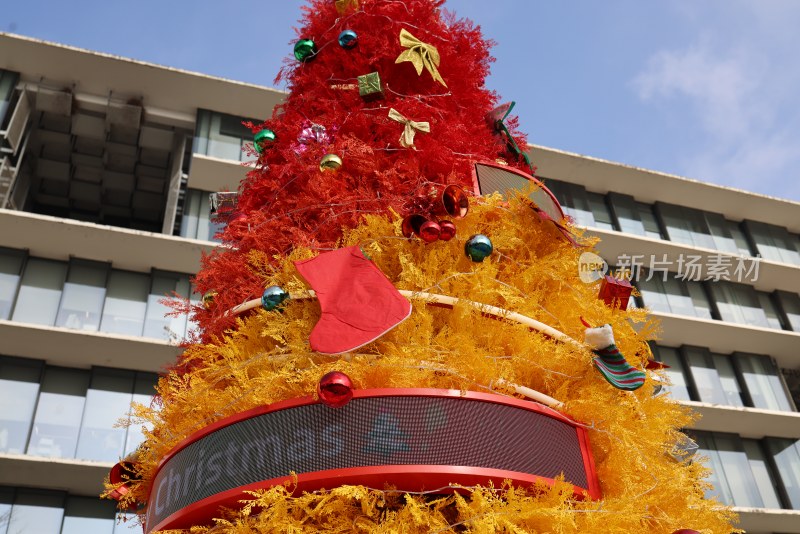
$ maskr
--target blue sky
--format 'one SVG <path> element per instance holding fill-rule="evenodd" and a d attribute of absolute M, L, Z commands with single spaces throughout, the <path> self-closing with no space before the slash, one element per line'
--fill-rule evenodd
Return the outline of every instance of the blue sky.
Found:
<path fill-rule="evenodd" d="M 493 52 L 497 60 L 487 84 L 506 100 L 516 100 L 522 128 L 533 143 L 794 200 L 800 200 L 800 31 L 800 0 L 675 0 L 655 2 L 636 0 L 572 0 L 555 2 L 540 0 L 449 0 L 447 8 L 482 25 L 485 35 L 498 43 Z M 289 56 L 302 0 L 227 1 L 141 0 L 134 2 L 84 0 L 77 2 L 16 0 L 0 9 L 0 30 L 200 72 L 270 86 L 284 58 Z"/>

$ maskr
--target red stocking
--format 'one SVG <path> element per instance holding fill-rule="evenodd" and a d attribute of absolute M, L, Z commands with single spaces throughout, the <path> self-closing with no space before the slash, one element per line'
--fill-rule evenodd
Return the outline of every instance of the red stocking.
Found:
<path fill-rule="evenodd" d="M 398 291 L 374 263 L 365 257 L 359 247 L 349 247 L 321 254 L 313 259 L 295 262 L 296 268 L 315 291 L 322 311 L 321 317 L 309 337 L 311 348 L 319 353 L 334 354 L 352 351 L 375 340 L 407 318 L 411 312 L 411 304 Z"/>

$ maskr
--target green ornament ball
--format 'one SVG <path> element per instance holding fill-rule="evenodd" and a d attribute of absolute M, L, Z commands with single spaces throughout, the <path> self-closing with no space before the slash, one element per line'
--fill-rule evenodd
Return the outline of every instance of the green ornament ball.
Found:
<path fill-rule="evenodd" d="M 257 152 L 261 153 L 263 149 L 274 143 L 276 140 L 276 134 L 272 130 L 268 129 L 263 129 L 255 134 L 254 139 L 254 146 Z"/>
<path fill-rule="evenodd" d="M 469 238 L 465 245 L 465 254 L 474 262 L 481 262 L 493 252 L 493 246 L 490 239 L 486 236 L 482 234 L 476 234 Z"/>
<path fill-rule="evenodd" d="M 301 39 L 294 44 L 294 55 L 297 60 L 303 62 L 312 59 L 317 54 L 318 50 L 315 43 L 310 39 Z"/>
<path fill-rule="evenodd" d="M 265 310 L 269 311 L 274 310 L 279 307 L 282 303 L 290 298 L 290 294 L 279 286 L 275 285 L 267 288 L 264 291 L 261 298 L 262 306 Z"/>

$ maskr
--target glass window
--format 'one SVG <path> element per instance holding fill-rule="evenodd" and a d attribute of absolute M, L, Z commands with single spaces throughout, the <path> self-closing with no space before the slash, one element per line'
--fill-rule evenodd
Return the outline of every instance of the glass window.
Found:
<path fill-rule="evenodd" d="M 17 321 L 52 326 L 55 322 L 62 290 L 65 279 L 67 267 L 65 263 L 35 258 L 30 258 L 25 266 L 18 295 L 13 314 L 12 320 Z"/>
<path fill-rule="evenodd" d="M 613 212 L 621 232 L 644 236 L 645 234 L 645 227 L 640 218 L 636 203 L 632 197 L 611 192 L 608 196 Z"/>
<path fill-rule="evenodd" d="M 24 252 L 10 249 L 0 248 L 0 319 L 6 320 L 11 316 L 11 312 L 18 288 L 22 266 L 24 258 Z"/>
<path fill-rule="evenodd" d="M 39 492 L 18 490 L 9 521 L 8 528 L 8 533 L 40 533 L 45 534 L 58 533 L 61 527 L 63 515 L 63 495 L 53 492 Z"/>
<path fill-rule="evenodd" d="M 547 186 L 556 197 L 564 210 L 565 214 L 573 218 L 575 224 L 583 226 L 614 229 L 611 220 L 611 216 L 602 194 L 587 192 L 583 186 L 548 179 Z"/>
<path fill-rule="evenodd" d="M 210 192 L 192 189 L 188 189 L 185 197 L 180 229 L 179 236 L 195 239 L 217 242 L 221 242 L 220 238 L 215 236 L 224 229 L 225 225 L 214 220 L 211 216 Z"/>
<path fill-rule="evenodd" d="M 5 121 L 14 90 L 16 88 L 19 78 L 19 74 L 15 72 L 0 69 L 0 130 L 5 129 Z"/>
<path fill-rule="evenodd" d="M 142 336 L 150 285 L 149 276 L 145 274 L 113 270 L 110 275 L 107 294 L 101 322 L 100 330 L 104 332 L 135 336 Z"/>
<path fill-rule="evenodd" d="M 166 315 L 174 310 L 162 302 L 166 297 L 173 297 L 175 293 L 182 295 L 187 295 L 189 286 L 188 277 L 182 274 L 161 272 L 153 272 L 152 281 L 147 303 L 146 319 L 144 329 L 144 336 L 158 339 L 173 340 L 181 339 L 185 335 L 186 325 L 186 316 L 169 317 Z"/>
<path fill-rule="evenodd" d="M 0 452 L 20 454 L 24 453 L 39 392 L 39 385 L 42 369 L 41 362 L 18 358 L 0 357 Z"/>
<path fill-rule="evenodd" d="M 738 254 L 745 257 L 750 256 L 756 256 L 753 252 L 753 248 L 742 229 L 740 223 L 728 221 L 728 230 L 735 243 L 738 250 Z"/>
<path fill-rule="evenodd" d="M 732 364 L 726 356 L 710 354 L 706 349 L 691 347 L 684 347 L 684 354 L 689 365 L 693 381 L 700 401 L 715 404 L 738 406 L 743 406 L 740 392 Z"/>
<path fill-rule="evenodd" d="M 750 286 L 723 281 L 718 281 L 708 284 L 720 315 L 721 320 L 743 324 L 765 327 L 774 327 L 777 319 L 777 314 L 768 299 L 759 299 L 759 292 Z M 764 306 L 770 306 L 765 311 Z M 771 313 L 769 318 L 767 312 Z"/>
<path fill-rule="evenodd" d="M 0 534 L 7 534 L 7 528 L 11 513 L 13 504 L 14 493 L 12 489 L 8 488 L 0 487 Z"/>
<path fill-rule="evenodd" d="M 115 507 L 110 501 L 94 498 L 69 496 L 66 501 L 65 514 L 60 534 L 113 534 L 115 511 Z"/>
<path fill-rule="evenodd" d="M 800 255 L 797 244 L 798 242 L 797 236 L 790 234 L 787 229 L 780 227 L 758 222 L 750 221 L 746 221 L 745 225 L 751 236 L 758 252 L 765 259 L 778 262 L 800 265 Z"/>
<path fill-rule="evenodd" d="M 657 203 L 656 208 L 660 214 L 669 240 L 688 245 L 712 249 L 716 247 L 706 223 L 703 212 L 689 208 L 669 204 Z"/>
<path fill-rule="evenodd" d="M 117 513 L 116 522 L 114 527 L 113 534 L 138 534 L 143 530 L 137 519 L 138 515 L 131 513 Z"/>
<path fill-rule="evenodd" d="M 253 132 L 242 124 L 245 119 L 217 112 L 205 110 L 198 110 L 193 152 L 218 158 L 236 161 L 244 161 L 246 155 L 242 148 L 246 142 L 252 142 Z M 257 123 L 262 122 L 251 118 L 251 122 Z"/>
<path fill-rule="evenodd" d="M 764 508 L 781 509 L 781 504 L 778 495 L 777 484 L 766 458 L 759 441 L 750 439 L 743 439 L 742 441 L 750 466 L 752 472 L 755 479 L 758 491 L 763 501 Z"/>
<path fill-rule="evenodd" d="M 644 226 L 645 236 L 656 239 L 662 239 L 663 236 L 652 206 L 641 202 L 635 202 L 640 220 Z"/>
<path fill-rule="evenodd" d="M 792 411 L 792 406 L 777 367 L 768 356 L 736 353 L 734 359 L 739 368 L 749 395 L 754 407 L 762 409 Z"/>
<path fill-rule="evenodd" d="M 773 438 L 769 438 L 765 440 L 767 447 L 775 462 L 777 470 L 777 474 L 780 479 L 785 490 L 790 504 L 793 509 L 800 509 L 800 451 L 797 440 Z"/>
<path fill-rule="evenodd" d="M 157 375 L 150 373 L 137 372 L 136 377 L 132 402 L 147 406 L 151 404 L 155 391 L 155 387 L 158 379 Z M 127 429 L 127 435 L 125 448 L 123 457 L 135 451 L 138 446 L 144 441 L 143 425 L 134 421 Z M 128 413 L 132 410 L 130 408 L 125 412 Z"/>
<path fill-rule="evenodd" d="M 669 366 L 664 370 L 672 385 L 663 386 L 673 399 L 680 400 L 692 400 L 686 380 L 686 374 L 684 366 L 678 350 L 674 348 L 654 346 L 654 354 L 657 360 Z"/>
<path fill-rule="evenodd" d="M 719 495 L 723 502 L 737 506 L 760 508 L 764 506 L 756 481 L 750 466 L 750 461 L 740 438 L 735 435 L 716 433 L 708 434 L 700 445 L 700 452 L 711 459 L 711 467 L 715 475 L 714 488 L 706 496 Z"/>
<path fill-rule="evenodd" d="M 704 212 L 705 218 L 712 237 L 715 249 L 720 251 L 729 252 L 735 254 L 741 254 L 739 245 L 731 232 L 731 227 L 736 227 L 735 223 L 728 221 L 720 214 Z"/>
<path fill-rule="evenodd" d="M 116 423 L 130 411 L 134 377 L 134 373 L 130 371 L 106 369 L 93 369 L 91 383 L 87 392 L 77 449 L 76 458 L 81 459 L 110 462 L 116 462 L 122 457 L 125 446 L 126 429 Z"/>
<path fill-rule="evenodd" d="M 606 204 L 604 195 L 592 192 L 586 192 L 586 198 L 594 220 L 593 226 L 604 229 L 610 230 L 614 230 L 610 213 L 607 205 Z"/>
<path fill-rule="evenodd" d="M 774 295 L 792 330 L 796 332 L 800 332 L 800 298 L 797 294 L 781 291 L 777 291 Z"/>
<path fill-rule="evenodd" d="M 74 457 L 89 380 L 89 372 L 82 370 L 53 367 L 49 367 L 45 370 L 27 453 L 33 455 L 40 456 L 70 458 Z"/>
<path fill-rule="evenodd" d="M 654 311 L 672 313 L 707 318 L 711 318 L 710 305 L 702 287 L 698 282 L 681 280 L 671 277 L 664 281 L 659 273 L 655 273 L 651 279 L 647 280 L 648 276 L 640 276 L 637 282 L 644 304 Z"/>
<path fill-rule="evenodd" d="M 97 331 L 99 327 L 100 317 L 104 302 L 107 271 L 107 265 L 83 260 L 73 260 L 70 264 L 66 282 L 63 291 L 55 326 L 91 331 Z"/>

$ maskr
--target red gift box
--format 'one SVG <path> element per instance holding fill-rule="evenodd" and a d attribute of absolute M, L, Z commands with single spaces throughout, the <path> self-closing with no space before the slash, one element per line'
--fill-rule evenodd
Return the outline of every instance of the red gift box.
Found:
<path fill-rule="evenodd" d="M 619 279 L 609 275 L 605 275 L 602 280 L 598 298 L 602 299 L 607 306 L 616 307 L 622 310 L 627 310 L 628 302 L 632 292 L 632 286 L 627 279 Z"/>

